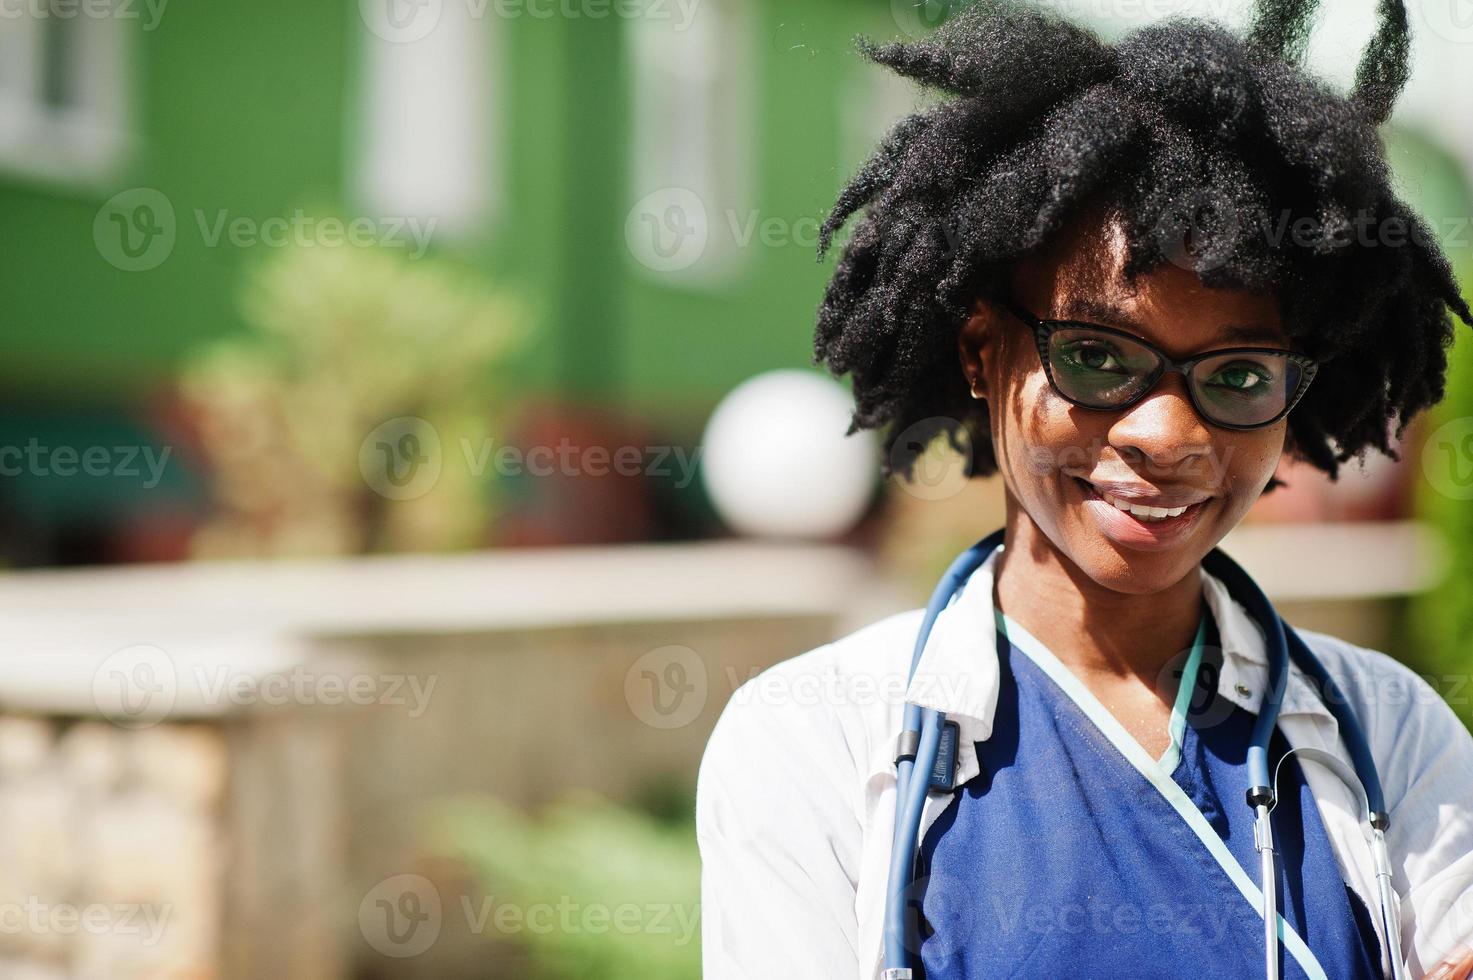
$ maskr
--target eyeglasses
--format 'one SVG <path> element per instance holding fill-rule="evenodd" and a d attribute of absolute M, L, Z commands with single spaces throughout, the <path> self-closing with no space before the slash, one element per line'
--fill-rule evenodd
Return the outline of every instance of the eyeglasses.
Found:
<path fill-rule="evenodd" d="M 1051 386 L 1062 398 L 1080 407 L 1099 410 L 1117 410 L 1131 406 L 1146 396 L 1166 372 L 1182 374 L 1193 407 L 1209 423 L 1228 429 L 1247 430 L 1271 425 L 1286 415 L 1303 396 L 1320 365 L 1311 357 L 1287 350 L 1255 347 L 1221 348 L 1178 361 L 1133 334 L 1096 324 L 1065 320 L 1041 320 L 1006 298 L 1002 304 L 1033 330 L 1039 355 Z"/>

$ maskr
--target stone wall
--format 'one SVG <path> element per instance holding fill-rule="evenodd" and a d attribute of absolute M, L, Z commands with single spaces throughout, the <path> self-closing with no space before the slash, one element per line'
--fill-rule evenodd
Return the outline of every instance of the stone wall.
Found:
<path fill-rule="evenodd" d="M 98 720 L 5 714 L 0 723 L 0 976 L 44 980 L 87 977 L 147 980 L 219 977 L 220 935 L 224 922 L 222 809 L 228 758 L 225 733 L 217 725 L 163 724 L 132 732 Z"/>

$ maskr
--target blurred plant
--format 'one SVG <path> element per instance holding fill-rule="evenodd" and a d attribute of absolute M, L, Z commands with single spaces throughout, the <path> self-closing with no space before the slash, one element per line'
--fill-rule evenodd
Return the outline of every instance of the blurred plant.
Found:
<path fill-rule="evenodd" d="M 492 518 L 493 489 L 489 471 L 479 475 L 462 462 L 459 446 L 481 446 L 506 412 L 505 362 L 524 334 L 525 311 L 515 297 L 490 287 L 474 273 L 433 258 L 415 259 L 380 249 L 301 245 L 280 250 L 252 272 L 242 303 L 248 334 L 210 344 L 188 363 L 180 381 L 185 403 L 195 420 L 212 473 L 219 513 L 196 536 L 193 549 L 198 556 L 288 555 L 458 548 L 481 543 Z M 371 434 L 385 422 L 414 418 L 412 435 L 439 439 L 438 475 L 397 496 L 373 475 L 375 449 Z M 379 477 L 391 461 L 378 459 Z"/>
<path fill-rule="evenodd" d="M 1413 600 L 1411 613 L 1414 642 L 1409 645 L 1415 670 L 1435 676 L 1437 688 L 1469 727 L 1473 729 L 1473 703 L 1465 682 L 1473 668 L 1473 592 L 1467 585 L 1473 578 L 1473 508 L 1464 493 L 1449 493 L 1449 482 L 1473 461 L 1466 457 L 1466 442 L 1460 439 L 1456 447 L 1423 444 L 1418 460 L 1422 472 L 1444 470 L 1443 478 L 1435 483 L 1424 478 L 1419 485 L 1419 514 L 1436 528 L 1447 545 L 1449 565 L 1441 582 L 1427 593 Z M 1473 416 L 1473 344 L 1459 336 L 1450 352 L 1447 392 L 1443 402 L 1432 411 L 1425 427 L 1430 431 L 1444 425 L 1461 426 L 1464 432 Z M 1464 251 L 1455 260 L 1465 296 L 1473 282 L 1473 256 Z M 1455 447 L 1458 453 L 1450 459 L 1436 452 Z"/>
<path fill-rule="evenodd" d="M 545 980 L 694 980 L 700 976 L 700 862 L 689 805 L 681 820 L 663 820 L 586 793 L 566 798 L 535 819 L 495 800 L 483 798 L 446 803 L 431 820 L 432 846 L 470 865 L 498 906 L 569 908 L 573 928 L 520 929 L 511 934 L 525 945 L 536 973 Z M 488 920 L 495 929 L 495 911 Z"/>

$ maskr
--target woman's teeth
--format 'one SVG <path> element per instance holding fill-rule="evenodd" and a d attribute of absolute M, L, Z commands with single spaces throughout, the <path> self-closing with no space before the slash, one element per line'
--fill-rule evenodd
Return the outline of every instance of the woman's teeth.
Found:
<path fill-rule="evenodd" d="M 1100 493 L 1103 499 L 1118 509 L 1129 513 L 1140 520 L 1147 521 L 1161 520 L 1179 516 L 1187 510 L 1187 506 L 1173 508 L 1153 507 L 1130 503 L 1122 499 L 1105 493 Z"/>

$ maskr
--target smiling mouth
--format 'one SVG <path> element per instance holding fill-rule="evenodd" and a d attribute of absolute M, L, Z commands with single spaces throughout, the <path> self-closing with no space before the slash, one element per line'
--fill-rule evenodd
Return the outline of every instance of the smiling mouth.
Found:
<path fill-rule="evenodd" d="M 1143 524 L 1171 526 L 1188 523 L 1207 501 L 1203 500 L 1173 507 L 1160 506 L 1131 500 L 1100 489 L 1086 479 L 1073 477 L 1087 498 L 1102 501 Z"/>

